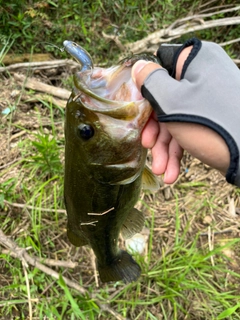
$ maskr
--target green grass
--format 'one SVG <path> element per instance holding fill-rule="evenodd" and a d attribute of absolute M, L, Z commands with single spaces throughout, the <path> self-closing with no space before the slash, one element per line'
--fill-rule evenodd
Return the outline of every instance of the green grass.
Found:
<path fill-rule="evenodd" d="M 182 199 L 171 199 L 175 206 L 175 212 L 170 213 L 175 216 L 175 232 L 174 241 L 167 246 L 167 238 L 159 239 L 154 232 L 156 214 L 148 201 L 144 200 L 142 204 L 147 216 L 146 225 L 151 229 L 147 256 L 135 256 L 142 269 L 142 275 L 139 281 L 126 285 L 120 282 L 113 284 L 102 285 L 98 288 L 92 278 L 93 273 L 92 266 L 88 264 L 89 272 L 81 271 L 81 264 L 86 265 L 86 255 L 89 255 L 89 251 L 79 254 L 78 250 L 66 243 L 66 216 L 56 210 L 63 207 L 62 198 L 62 171 L 59 167 L 60 155 L 63 147 L 57 139 L 57 131 L 52 120 L 51 128 L 52 138 L 43 139 L 42 132 L 43 128 L 37 133 L 29 133 L 29 140 L 20 142 L 21 152 L 24 156 L 31 153 L 34 161 L 29 161 L 29 156 L 25 157 L 20 164 L 22 168 L 18 178 L 22 190 L 20 203 L 26 203 L 26 208 L 16 209 L 3 205 L 3 209 L 7 216 L 1 214 L 1 225 L 5 233 L 11 235 L 19 247 L 28 249 L 28 253 L 37 257 L 46 258 L 50 257 L 57 260 L 71 260 L 75 254 L 80 260 L 76 271 L 58 267 L 53 267 L 60 275 L 59 281 L 32 266 L 25 266 L 20 260 L 6 252 L 0 253 L 0 260 L 3 280 L 0 291 L 0 305 L 1 313 L 7 318 L 26 319 L 31 311 L 32 317 L 38 319 L 103 319 L 117 319 L 102 307 L 107 304 L 116 312 L 124 318 L 133 319 L 223 319 L 240 319 L 239 312 L 239 291 L 240 275 L 228 267 L 228 258 L 223 254 L 226 247 L 231 249 L 239 247 L 239 239 L 232 240 L 223 246 L 216 246 L 213 251 L 209 251 L 207 245 L 199 246 L 200 237 L 198 233 L 189 238 L 189 234 L 191 225 L 190 220 L 182 230 L 182 213 L 179 207 Z M 61 275 L 79 282 L 86 291 L 82 294 L 68 286 Z M 16 201 L 13 194 L 19 186 L 14 184 L 9 189 L 10 180 L 5 186 L 4 193 L 9 201 Z M 51 153 L 52 140 L 56 140 L 54 146 L 60 144 L 59 148 L 54 147 Z M 46 208 L 52 208 L 52 213 L 44 212 Z M 54 167 L 59 174 L 51 172 Z M 30 210 L 27 205 L 36 207 Z M 6 170 L 12 170 L 16 164 Z M 29 295 L 31 299 L 30 305 L 28 299 Z M 30 185 L 35 187 L 30 190 Z M 50 165 L 52 169 L 48 170 Z"/>
<path fill-rule="evenodd" d="M 142 208 L 146 215 L 146 226 L 150 229 L 147 256 L 134 256 L 143 269 L 139 281 L 126 285 L 121 282 L 96 286 L 93 275 L 93 267 L 89 258 L 90 252 L 88 248 L 78 249 L 70 245 L 66 237 L 66 214 L 58 209 L 64 209 L 63 198 L 63 160 L 64 142 L 62 134 L 63 130 L 63 112 L 52 105 L 45 105 L 44 116 L 40 116 L 38 110 L 33 112 L 35 118 L 28 121 L 38 121 L 39 127 L 33 131 L 17 126 L 18 129 L 26 132 L 15 146 L 19 153 L 18 160 L 0 171 L 1 187 L 1 204 L 2 208 L 0 217 L 1 229 L 21 248 L 25 248 L 30 256 L 38 257 L 43 262 L 48 258 L 55 260 L 72 261 L 78 262 L 74 269 L 52 266 L 51 269 L 59 273 L 60 277 L 58 280 L 36 267 L 25 263 L 5 250 L 0 253 L 1 284 L 0 289 L 0 309 L 5 318 L 26 319 L 30 316 L 35 319 L 117 319 L 111 312 L 113 311 L 128 319 L 225 319 L 239 319 L 239 291 L 240 277 L 238 272 L 231 268 L 231 261 L 224 253 L 226 249 L 239 251 L 240 239 L 233 239 L 223 244 L 216 242 L 213 250 L 209 252 L 208 241 L 202 242 L 201 231 L 192 230 L 193 221 L 203 219 L 206 214 L 217 213 L 224 208 L 218 202 L 218 194 L 214 188 L 209 188 L 208 182 L 180 182 L 175 189 L 175 197 L 164 203 L 172 206 L 167 213 L 161 213 L 162 204 L 159 204 L 158 196 L 150 200 L 147 194 L 141 202 Z M 74 289 L 66 283 L 63 277 L 74 280 L 82 286 L 84 293 Z M 160 224 L 162 228 L 167 227 L 175 232 L 168 238 L 165 233 L 159 235 L 154 229 Z M 182 207 L 192 196 L 193 201 L 185 212 Z M 8 133 L 15 127 L 10 115 Z M 43 124 L 46 116 L 49 123 Z M 172 222 L 164 222 L 166 218 Z M 212 228 L 217 224 L 213 221 Z M 229 196 L 233 189 L 229 189 Z M 18 203 L 23 204 L 20 209 Z"/>
<path fill-rule="evenodd" d="M 82 45 L 85 49 L 91 53 L 93 59 L 97 64 L 102 63 L 114 62 L 119 54 L 119 49 L 114 42 L 104 38 L 102 32 L 112 36 L 117 35 L 123 44 L 139 40 L 153 32 L 162 28 L 168 26 L 176 20 L 191 14 L 197 14 L 212 7 L 212 12 L 216 11 L 216 8 L 226 8 L 233 2 L 229 0 L 220 1 L 216 0 L 206 6 L 207 0 L 197 0 L 193 1 L 187 0 L 168 0 L 170 1 L 157 0 L 152 3 L 146 0 L 135 1 L 131 0 L 111 1 L 113 0 L 95 0 L 90 2 L 75 0 L 61 0 L 27 1 L 19 0 L 17 1 L 11 0 L 0 5 L 0 28 L 1 32 L 0 37 L 0 42 L 10 38 L 14 43 L 11 47 L 10 52 L 15 54 L 18 53 L 43 52 L 51 52 L 57 57 L 66 57 L 55 46 L 62 47 L 63 40 L 67 39 L 76 41 Z M 200 38 L 217 41 L 227 41 L 238 37 L 239 33 L 239 26 L 227 26 L 201 31 L 196 34 Z M 237 43 L 227 46 L 228 52 L 232 52 L 233 56 L 238 47 Z M 194 34 L 189 34 L 181 38 L 174 41 L 180 42 Z M 223 17 L 223 13 L 222 15 L 215 15 L 214 19 Z M 49 45 L 50 42 L 53 46 Z"/>
<path fill-rule="evenodd" d="M 26 261 L 21 255 L 17 256 L 8 250 L 5 242 L 0 240 L 0 319 L 108 319 L 191 320 L 240 319 L 239 268 L 240 239 L 234 233 L 238 227 L 238 220 L 227 215 L 229 198 L 234 199 L 236 207 L 240 207 L 239 190 L 224 183 L 220 176 L 214 180 L 206 174 L 213 172 L 201 164 L 193 165 L 194 178 L 185 174 L 172 189 L 172 196 L 166 199 L 163 189 L 155 195 L 144 194 L 139 204 L 146 215 L 146 226 L 150 231 L 146 255 L 134 255 L 143 270 L 139 281 L 126 285 L 121 282 L 96 285 L 90 248 L 76 248 L 70 244 L 66 236 L 67 217 L 64 208 L 63 194 L 64 132 L 64 110 L 43 100 L 35 104 L 28 113 L 21 113 L 21 102 L 19 97 L 14 103 L 8 103 L 9 113 L 1 116 L 0 129 L 1 160 L 3 164 L 0 168 L 0 218 L 1 230 L 20 248 L 26 250 L 30 257 L 36 257 L 42 265 L 49 268 L 48 272 Z M 153 5 L 147 1 L 118 1 L 92 1 L 90 6 L 86 1 L 33 1 L 32 7 L 29 1 L 14 1 L 10 1 L 0 7 L 1 44 L 0 63 L 6 53 L 50 51 L 62 58 L 61 52 L 41 42 L 46 41 L 61 46 L 64 39 L 76 40 L 93 55 L 94 61 L 111 64 L 118 59 L 120 53 L 114 42 L 103 39 L 101 32 L 118 35 L 123 43 L 137 40 L 187 14 L 191 10 L 197 13 L 204 1 L 155 1 Z M 201 38 L 222 41 L 237 37 L 239 27 L 226 27 L 225 31 L 207 30 L 198 34 Z M 192 165 L 192 159 L 186 156 L 183 163 L 186 167 Z M 65 86 L 72 82 L 66 77 L 58 81 Z M 53 265 L 60 261 L 64 264 L 75 263 L 74 267 Z M 71 280 L 79 286 L 74 289 L 66 280 Z M 18 139 L 10 141 L 14 133 L 21 133 Z M 232 233 L 216 233 L 230 228 L 234 229 Z M 11 79 L 9 73 L 0 80 Z M 238 49 L 236 43 L 229 51 Z M 221 5 L 227 5 L 231 1 L 223 1 Z M 16 120 L 20 113 L 22 122 Z M 53 272 L 60 274 L 58 280 Z M 216 6 L 220 3 L 216 1 L 211 5 Z M 214 240 L 212 234 L 215 230 L 216 234 Z M 43 32 L 39 34 L 40 26 Z"/>

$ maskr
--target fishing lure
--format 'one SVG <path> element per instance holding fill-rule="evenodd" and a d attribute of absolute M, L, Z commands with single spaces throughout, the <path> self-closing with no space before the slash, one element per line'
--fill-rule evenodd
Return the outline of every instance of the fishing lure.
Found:
<path fill-rule="evenodd" d="M 80 71 L 90 70 L 93 69 L 93 62 L 91 57 L 87 51 L 79 45 L 72 41 L 66 40 L 63 42 L 64 48 L 76 61 L 80 63 L 82 67 Z"/>

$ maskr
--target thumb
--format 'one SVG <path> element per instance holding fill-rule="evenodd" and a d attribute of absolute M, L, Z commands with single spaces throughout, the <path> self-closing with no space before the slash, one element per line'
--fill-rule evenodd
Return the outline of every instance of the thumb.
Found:
<path fill-rule="evenodd" d="M 158 64 L 153 62 L 143 60 L 139 60 L 133 65 L 131 73 L 132 78 L 138 89 L 140 92 L 141 87 L 143 84 L 145 80 L 150 74 L 152 72 L 157 69 L 161 68 L 162 67 Z"/>

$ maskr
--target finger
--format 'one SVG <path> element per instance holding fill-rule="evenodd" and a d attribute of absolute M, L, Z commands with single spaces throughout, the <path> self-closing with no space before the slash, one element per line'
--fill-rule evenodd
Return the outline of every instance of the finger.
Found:
<path fill-rule="evenodd" d="M 172 139 L 169 145 L 168 155 L 169 155 L 168 161 L 166 169 L 164 176 L 164 182 L 168 184 L 170 184 L 176 181 L 179 175 L 180 171 L 180 165 L 183 154 L 183 150 L 180 146 L 175 139 Z"/>
<path fill-rule="evenodd" d="M 144 81 L 150 73 L 157 69 L 161 68 L 161 66 L 159 64 L 147 61 L 142 60 L 138 60 L 134 65 L 131 72 L 132 78 L 136 85 L 139 90 L 140 90 L 142 85 Z"/>
<path fill-rule="evenodd" d="M 144 128 L 142 132 L 141 141 L 144 148 L 153 149 L 151 148 L 155 145 L 159 131 L 159 124 L 157 120 L 155 118 L 154 112 L 153 112 L 147 123 Z"/>
<path fill-rule="evenodd" d="M 172 138 L 170 134 L 167 129 L 165 124 L 161 123 L 160 125 L 159 123 L 160 131 L 155 144 L 151 150 L 153 159 L 152 164 L 152 169 L 153 173 L 158 174 L 156 175 L 163 174 L 166 170 L 167 166 L 169 157 L 169 144 Z"/>

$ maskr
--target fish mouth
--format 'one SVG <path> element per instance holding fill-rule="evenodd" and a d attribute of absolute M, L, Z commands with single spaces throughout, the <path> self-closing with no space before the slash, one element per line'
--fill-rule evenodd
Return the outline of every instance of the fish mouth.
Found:
<path fill-rule="evenodd" d="M 105 103 L 120 102 L 126 101 L 128 102 L 142 100 L 144 99 L 141 93 L 137 88 L 131 77 L 131 67 L 127 67 L 124 65 L 118 65 L 106 69 L 104 68 L 95 68 L 90 71 L 81 72 L 77 73 L 74 80 L 75 84 L 79 90 L 88 94 L 93 98 L 97 99 Z"/>
<path fill-rule="evenodd" d="M 73 100 L 81 103 L 88 109 L 94 112 L 105 114 L 118 119 L 131 119 L 136 118 L 140 114 L 145 112 L 143 109 L 151 110 L 150 104 L 142 95 L 133 81 L 131 75 L 131 67 L 127 67 L 124 65 L 119 65 L 107 69 L 101 68 L 95 68 L 90 71 L 79 72 L 75 74 L 74 79 L 75 88 Z"/>

